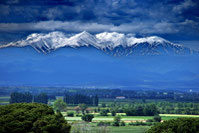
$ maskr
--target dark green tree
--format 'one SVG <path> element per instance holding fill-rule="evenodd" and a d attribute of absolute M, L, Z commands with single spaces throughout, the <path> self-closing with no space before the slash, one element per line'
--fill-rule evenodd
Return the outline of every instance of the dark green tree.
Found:
<path fill-rule="evenodd" d="M 146 105 L 144 108 L 144 115 L 149 116 L 157 115 L 158 114 L 158 110 L 155 104 L 149 104 L 151 105 Z"/>
<path fill-rule="evenodd" d="M 42 132 L 51 133 L 57 132 L 55 133 L 69 133 L 71 127 L 60 113 L 55 114 L 52 108 L 44 104 L 32 103 L 17 103 L 13 104 L 0 106 L 0 132 L 3 133 L 24 133 L 33 132 L 38 133 Z"/>
<path fill-rule="evenodd" d="M 94 115 L 90 114 L 86 114 L 81 117 L 82 119 L 83 120 L 87 122 L 91 122 L 94 117 Z"/>
<path fill-rule="evenodd" d="M 111 110 L 111 114 L 112 116 L 116 116 L 116 110 Z"/>
<path fill-rule="evenodd" d="M 27 92 L 28 93 L 24 93 L 24 101 L 27 103 L 32 103 L 33 97 L 33 95 L 31 93 Z"/>
<path fill-rule="evenodd" d="M 84 104 L 98 106 L 98 102 L 99 102 L 97 94 L 94 98 L 94 96 L 90 96 L 79 94 L 72 94 L 68 93 L 70 94 L 65 94 L 64 98 L 64 102 L 68 103 L 69 104 L 73 104 L 75 105 L 80 104 Z"/>
<path fill-rule="evenodd" d="M 94 98 L 94 105 L 97 106 L 98 106 L 99 100 L 98 96 L 96 95 Z"/>
<path fill-rule="evenodd" d="M 142 105 L 126 107 L 124 110 L 124 112 L 125 112 L 127 116 L 153 116 L 158 114 L 159 112 L 157 107 L 155 106 L 157 105 L 151 104 L 149 105 Z"/>
<path fill-rule="evenodd" d="M 31 93 L 27 92 L 25 93 L 13 92 L 12 94 L 11 92 L 10 99 L 10 103 L 31 103 L 33 99 L 33 97 Z"/>
<path fill-rule="evenodd" d="M 152 127 L 146 132 L 149 133 L 195 133 L 199 132 L 199 118 L 176 118 L 178 119 L 174 119 L 162 122 L 163 123 L 159 123 Z"/>
<path fill-rule="evenodd" d="M 34 98 L 34 102 L 39 103 L 49 104 L 48 103 L 48 96 L 44 93 L 40 93 L 39 95 L 35 95 Z"/>
<path fill-rule="evenodd" d="M 58 99 L 54 102 L 53 106 L 54 110 L 59 112 L 62 111 L 66 111 L 67 105 L 62 99 Z"/>
<path fill-rule="evenodd" d="M 155 115 L 153 119 L 155 122 L 161 122 L 161 116 L 157 115 Z"/>
<path fill-rule="evenodd" d="M 115 116 L 114 119 L 113 126 L 120 126 L 121 116 Z"/>
<path fill-rule="evenodd" d="M 100 115 L 103 116 L 108 116 L 108 111 L 106 109 L 102 109 L 100 112 Z"/>

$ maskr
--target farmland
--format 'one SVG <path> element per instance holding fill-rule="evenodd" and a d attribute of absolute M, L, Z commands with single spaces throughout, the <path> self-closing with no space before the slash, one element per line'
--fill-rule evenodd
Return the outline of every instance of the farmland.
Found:
<path fill-rule="evenodd" d="M 121 120 L 126 122 L 130 122 L 133 121 L 131 122 L 140 121 L 145 121 L 149 119 L 151 119 L 154 117 L 150 116 L 122 116 L 122 119 Z M 160 114 L 160 115 L 162 119 L 163 120 L 167 120 L 179 118 L 184 117 L 199 117 L 199 115 L 186 115 L 170 114 Z M 93 122 L 106 121 L 113 121 L 114 117 L 112 116 L 95 116 L 97 117 L 93 118 Z M 67 117 L 66 115 L 65 119 L 67 119 L 69 121 L 81 121 L 81 117 Z M 65 112 L 62 113 L 65 114 Z"/>
<path fill-rule="evenodd" d="M 185 94 L 189 96 L 189 98 L 186 102 L 186 98 L 181 100 L 177 99 L 170 99 L 170 95 L 168 99 L 151 99 L 129 98 L 119 97 L 119 99 L 115 98 L 105 98 L 102 96 L 98 98 L 98 96 L 94 94 L 92 96 L 88 95 L 78 94 L 75 90 L 71 91 L 68 95 L 55 95 L 50 94 L 46 95 L 45 93 L 37 94 L 26 93 L 22 94 L 20 93 L 16 93 L 13 95 L 4 95 L 0 96 L 0 104 L 2 105 L 9 104 L 12 100 L 12 102 L 16 102 L 17 98 L 26 100 L 28 99 L 29 102 L 42 102 L 44 98 L 44 103 L 47 104 L 53 108 L 56 113 L 58 109 L 60 110 L 65 119 L 72 125 L 72 133 L 75 133 L 75 129 L 82 129 L 82 133 L 93 133 L 97 133 L 102 130 L 109 133 L 120 133 L 118 132 L 127 133 L 133 133 L 131 132 L 140 133 L 144 133 L 154 125 L 157 123 L 162 122 L 173 119 L 182 118 L 190 118 L 190 117 L 194 118 L 199 117 L 199 104 L 197 101 L 193 102 L 189 101 L 191 95 Z M 88 115 L 87 114 L 93 115 L 93 118 L 91 122 L 85 122 L 85 120 L 82 120 L 82 116 Z M 64 108 L 55 108 L 55 103 L 59 101 L 64 103 Z M 116 116 L 120 116 L 119 125 L 117 126 L 114 125 Z M 16 98 L 11 97 L 16 96 L 20 95 Z M 158 117 L 159 120 L 156 120 L 155 117 Z M 81 103 L 82 101 L 87 103 Z M 70 93 L 75 93 L 70 95 Z M 21 98 L 19 96 L 23 96 Z M 161 98 L 161 96 L 158 97 Z"/>

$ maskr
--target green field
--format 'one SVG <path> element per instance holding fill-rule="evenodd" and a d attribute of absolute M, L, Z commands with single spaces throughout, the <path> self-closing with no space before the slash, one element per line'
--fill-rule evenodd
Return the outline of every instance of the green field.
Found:
<path fill-rule="evenodd" d="M 110 133 L 144 133 L 152 126 L 134 126 L 128 125 L 129 122 L 133 122 L 140 121 L 144 122 L 148 119 L 152 119 L 154 117 L 150 116 L 122 116 L 122 121 L 124 121 L 126 122 L 126 126 L 114 127 L 116 126 L 108 126 L 107 129 L 109 132 Z M 97 123 L 101 121 L 113 122 L 114 117 L 112 116 L 95 116 L 95 117 L 92 122 L 93 123 L 88 123 L 84 125 L 84 128 L 88 129 L 88 132 L 84 132 L 87 133 L 98 133 L 97 130 L 104 127 L 97 127 L 96 124 Z M 199 117 L 199 115 L 187 115 L 169 114 L 160 114 L 160 115 L 162 118 L 162 120 L 166 120 L 175 119 L 181 117 Z M 69 122 L 69 123 L 84 122 L 81 119 L 81 117 L 65 117 Z M 65 113 L 66 112 L 62 113 L 65 114 Z"/>
<path fill-rule="evenodd" d="M 0 96 L 0 105 L 10 104 L 9 103 L 10 96 Z"/>
<path fill-rule="evenodd" d="M 122 119 L 120 120 L 127 122 L 125 121 L 130 121 L 128 122 L 133 121 L 143 121 L 148 119 L 152 119 L 154 117 L 150 116 L 122 116 Z M 114 117 L 112 116 L 95 116 L 95 119 L 94 117 L 93 122 L 106 121 L 113 121 Z M 69 121 L 77 121 L 81 120 L 81 117 L 64 117 Z"/>
<path fill-rule="evenodd" d="M 140 121 L 144 122 L 149 119 L 151 119 L 154 117 L 152 116 L 120 116 L 123 118 L 120 120 L 127 122 L 131 122 Z M 162 120 L 166 120 L 175 119 L 181 117 L 199 117 L 199 115 L 186 115 L 170 114 L 160 114 L 160 115 L 162 119 Z M 95 116 L 95 119 L 94 117 L 93 122 L 106 121 L 113 121 L 114 117 L 112 116 Z M 69 121 L 81 121 L 81 117 L 64 117 Z M 67 113 L 63 112 L 61 112 L 65 115 Z"/>
<path fill-rule="evenodd" d="M 122 126 L 118 127 L 112 126 L 103 127 L 99 127 L 94 123 L 87 123 L 83 122 L 81 123 L 79 122 L 72 125 L 71 133 L 76 133 L 80 131 L 83 133 L 144 133 L 151 127 L 149 126 Z"/>
<path fill-rule="evenodd" d="M 166 120 L 175 119 L 181 117 L 199 117 L 199 115 L 186 115 L 172 114 L 160 114 L 160 115 L 162 119 L 162 120 Z"/>
<path fill-rule="evenodd" d="M 110 129 L 111 133 L 144 133 L 151 127 L 149 126 L 130 126 L 116 127 L 112 127 L 114 126 L 110 127 Z"/>

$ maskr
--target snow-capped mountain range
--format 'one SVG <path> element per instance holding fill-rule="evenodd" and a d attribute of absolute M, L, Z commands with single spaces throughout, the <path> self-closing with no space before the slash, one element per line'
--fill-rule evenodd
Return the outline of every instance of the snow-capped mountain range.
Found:
<path fill-rule="evenodd" d="M 105 32 L 94 35 L 91 34 L 85 31 L 82 32 L 74 35 L 66 35 L 65 33 L 61 32 L 51 32 L 47 34 L 40 33 L 35 33 L 31 34 L 25 39 L 14 42 L 9 43 L 5 45 L 0 45 L 0 48 L 11 47 L 21 47 L 30 46 L 32 47 L 39 52 L 45 53 L 45 54 L 55 50 L 59 48 L 66 47 L 78 48 L 83 47 L 93 47 L 103 51 L 112 55 L 131 55 L 135 54 L 142 55 L 151 55 L 174 54 L 181 54 L 179 55 L 188 54 L 192 54 L 196 52 L 192 50 L 181 45 L 175 44 L 164 39 L 160 37 L 154 36 L 147 37 L 141 38 L 136 38 L 134 35 L 130 34 L 125 34 L 114 32 L 108 33 L 110 32 Z"/>

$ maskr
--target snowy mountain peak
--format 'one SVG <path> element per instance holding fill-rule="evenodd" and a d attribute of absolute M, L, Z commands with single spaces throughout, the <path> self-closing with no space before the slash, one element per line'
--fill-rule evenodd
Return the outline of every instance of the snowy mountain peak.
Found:
<path fill-rule="evenodd" d="M 131 45 L 142 43 L 147 43 L 151 45 L 156 45 L 160 44 L 169 43 L 173 45 L 175 45 L 170 42 L 160 37 L 154 36 L 150 36 L 152 37 L 148 37 L 140 38 L 132 37 L 128 38 L 128 44 Z"/>
<path fill-rule="evenodd" d="M 85 31 L 82 32 L 78 34 L 81 35 L 86 35 L 90 36 L 91 34 L 89 32 Z"/>
<path fill-rule="evenodd" d="M 85 31 L 82 32 L 71 37 L 69 39 L 75 38 L 79 40 L 83 39 L 87 39 L 95 37 L 89 33 Z"/>
<path fill-rule="evenodd" d="M 64 46 L 79 47 L 84 46 L 88 46 L 86 47 L 91 46 L 93 46 L 97 48 L 101 48 L 99 41 L 96 37 L 85 31 L 82 32 L 73 36 L 69 38 L 68 37 L 68 41 Z"/>
<path fill-rule="evenodd" d="M 102 42 L 106 44 L 106 47 L 113 48 L 114 48 L 121 45 L 122 46 L 126 47 L 127 43 L 127 39 L 125 35 L 125 34 L 113 32 L 111 33 L 107 32 L 103 32 L 103 33 L 96 34 L 96 38 L 97 38 Z"/>
<path fill-rule="evenodd" d="M 150 44 L 157 43 L 166 43 L 164 42 L 168 43 L 172 43 L 160 37 L 156 36 L 150 36 L 152 37 L 147 37 L 146 39 Z"/>
<path fill-rule="evenodd" d="M 25 39 L 14 42 L 12 42 L 6 45 L 0 45 L 0 48 L 10 47 L 12 46 L 17 47 L 21 47 L 30 46 L 32 47 L 39 52 L 46 53 L 48 53 L 59 48 L 64 47 L 82 47 L 86 46 L 87 47 L 91 46 L 96 48 L 107 52 L 121 55 L 125 54 L 127 55 L 136 53 L 144 55 L 147 54 L 171 54 L 169 53 L 178 54 L 191 53 L 193 52 L 189 49 L 179 45 L 174 44 L 160 37 L 156 36 L 137 38 L 132 34 L 128 34 L 126 35 L 122 33 L 112 32 L 105 32 L 94 35 L 91 34 L 85 31 L 81 32 L 72 36 L 66 34 L 62 32 L 51 32 L 47 34 L 41 33 L 34 33 L 30 35 Z"/>

